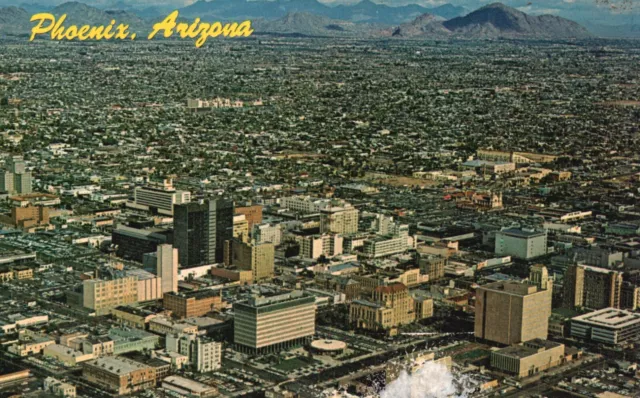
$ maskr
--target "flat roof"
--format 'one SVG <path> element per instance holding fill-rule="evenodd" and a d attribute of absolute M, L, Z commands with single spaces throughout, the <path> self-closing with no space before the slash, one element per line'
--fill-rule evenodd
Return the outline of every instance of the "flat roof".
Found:
<path fill-rule="evenodd" d="M 123 375 L 138 370 L 148 368 L 148 366 L 138 362 L 128 359 L 112 356 L 105 356 L 88 362 L 87 365 L 101 368 L 112 373 L 117 374 Z"/>
<path fill-rule="evenodd" d="M 534 237 L 544 235 L 546 235 L 546 232 L 527 229 L 513 228 L 510 228 L 499 231 L 499 232 L 504 234 L 513 236 L 526 238 L 530 237 Z"/>
<path fill-rule="evenodd" d="M 163 381 L 163 383 L 167 383 L 173 385 L 177 387 L 183 388 L 193 393 L 200 394 L 209 392 L 216 389 L 215 387 L 204 384 L 191 379 L 189 379 L 182 377 L 173 375 L 166 377 Z"/>
<path fill-rule="evenodd" d="M 640 325 L 640 313 L 636 313 L 624 310 L 613 308 L 607 308 L 592 312 L 572 318 L 572 322 L 574 321 L 588 324 L 594 326 L 598 326 L 611 329 L 620 329 L 634 325 Z"/>

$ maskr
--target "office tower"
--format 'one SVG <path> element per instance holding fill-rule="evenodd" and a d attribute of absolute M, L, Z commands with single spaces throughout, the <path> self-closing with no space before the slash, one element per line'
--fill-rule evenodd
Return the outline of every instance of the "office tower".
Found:
<path fill-rule="evenodd" d="M 32 192 L 32 180 L 31 173 L 26 171 L 26 166 L 22 156 L 12 156 L 6 160 L 6 167 L 4 171 L 0 172 L 0 191 L 4 191 L 13 194 L 28 194 Z"/>
<path fill-rule="evenodd" d="M 349 310 L 349 323 L 358 328 L 375 331 L 390 330 L 402 325 L 409 324 L 421 319 L 429 317 L 433 315 L 433 300 L 418 297 L 414 298 L 410 294 L 407 287 L 401 283 L 394 283 L 387 286 L 378 286 L 373 289 L 371 300 L 354 300 L 351 304 Z"/>
<path fill-rule="evenodd" d="M 132 228 L 124 225 L 118 225 L 112 232 L 112 243 L 116 248 L 116 254 L 118 257 L 139 262 L 143 262 L 145 254 L 156 252 L 159 245 L 166 244 L 169 240 L 168 231 L 159 228 L 143 229 Z"/>
<path fill-rule="evenodd" d="M 315 333 L 315 324 L 316 310 L 315 297 L 306 295 L 301 291 L 294 291 L 289 293 L 267 297 L 262 296 L 249 298 L 248 301 L 235 303 L 233 307 L 235 315 L 234 320 L 234 342 L 245 351 L 257 354 L 272 352 L 276 353 L 288 348 L 309 343 Z"/>
<path fill-rule="evenodd" d="M 0 192 L 4 192 L 11 193 L 15 192 L 14 185 L 14 174 L 9 171 L 5 170 L 4 171 L 0 171 Z"/>
<path fill-rule="evenodd" d="M 548 323 L 551 312 L 552 286 L 545 290 L 540 290 L 537 286 L 526 283 L 512 282 L 496 282 L 479 287 L 476 291 L 475 324 L 475 337 L 507 345 L 516 344 L 537 338 L 546 339 L 548 331 Z"/>
<path fill-rule="evenodd" d="M 162 280 L 162 294 L 170 292 L 178 292 L 178 249 L 173 248 L 172 245 L 166 244 L 162 244 L 158 246 L 156 256 L 156 273 Z"/>
<path fill-rule="evenodd" d="M 244 242 L 234 239 L 228 242 L 225 257 L 225 264 L 235 266 L 241 270 L 252 270 L 253 282 L 272 279 L 274 275 L 275 247 L 270 243 L 264 243 L 258 244 L 254 242 Z"/>
<path fill-rule="evenodd" d="M 320 233 L 350 234 L 358 232 L 358 225 L 359 213 L 357 209 L 347 202 L 342 201 L 340 202 L 332 202 L 330 206 L 321 210 L 320 227 Z"/>
<path fill-rule="evenodd" d="M 233 229 L 233 202 L 226 200 L 221 199 L 217 200 L 207 200 L 178 205 L 174 205 L 174 245 L 178 250 L 179 262 L 182 267 L 186 267 L 218 263 L 222 262 L 224 258 L 223 254 L 224 242 L 232 239 Z"/>
<path fill-rule="evenodd" d="M 244 214 L 235 214 L 233 220 L 233 238 L 240 240 L 244 242 L 249 242 L 249 224 Z"/>
<path fill-rule="evenodd" d="M 315 234 L 311 235 L 301 233 L 292 234 L 300 248 L 300 255 L 302 258 L 317 259 L 322 256 L 330 258 L 339 255 L 343 253 L 343 243 L 344 239 L 342 235 L 336 234 L 327 234 L 319 235 Z"/>
<path fill-rule="evenodd" d="M 621 292 L 623 281 L 623 273 L 618 271 L 614 271 L 607 269 L 582 265 L 573 265 L 568 267 L 565 273 L 563 292 L 563 305 L 568 308 L 582 307 L 596 310 L 609 307 L 616 308 L 620 308 Z"/>
<path fill-rule="evenodd" d="M 547 254 L 547 235 L 546 231 L 537 231 L 529 229 L 509 228 L 496 232 L 495 249 L 495 254 L 503 256 L 511 256 L 515 258 L 526 260 L 542 256 Z"/>
<path fill-rule="evenodd" d="M 160 183 L 151 183 L 147 186 L 143 187 L 136 187 L 134 190 L 134 201 L 136 205 L 152 211 L 169 215 L 173 215 L 173 211 L 174 205 L 179 204 L 189 203 L 191 200 L 190 192 L 186 191 L 179 191 L 174 188 L 171 180 L 167 179 Z"/>
<path fill-rule="evenodd" d="M 26 172 L 21 174 L 14 174 L 14 189 L 16 193 L 21 194 L 27 194 L 32 193 L 32 180 L 31 173 Z"/>
<path fill-rule="evenodd" d="M 21 174 L 26 172 L 26 165 L 24 161 L 22 156 L 11 156 L 7 161 L 7 170 L 15 174 Z"/>

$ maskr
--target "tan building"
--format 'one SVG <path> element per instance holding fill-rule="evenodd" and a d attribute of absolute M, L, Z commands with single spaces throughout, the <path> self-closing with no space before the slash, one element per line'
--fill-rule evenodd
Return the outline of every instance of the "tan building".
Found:
<path fill-rule="evenodd" d="M 294 291 L 289 293 L 266 297 L 252 297 L 246 302 L 235 303 L 233 307 L 235 315 L 234 322 L 234 341 L 242 350 L 257 354 L 272 352 L 277 352 L 290 347 L 309 343 L 315 333 L 315 326 L 316 310 L 315 297 L 307 295 L 301 291 Z"/>
<path fill-rule="evenodd" d="M 621 302 L 620 307 L 623 309 L 635 310 L 640 308 L 640 287 L 630 282 L 624 282 L 621 289 Z"/>
<path fill-rule="evenodd" d="M 491 367 L 500 371 L 514 375 L 520 378 L 525 377 L 532 376 L 546 370 L 564 363 L 566 359 L 565 350 L 565 346 L 562 344 L 541 339 L 536 339 L 522 343 L 519 345 L 515 345 L 491 352 Z"/>
<path fill-rule="evenodd" d="M 370 300 L 355 300 L 350 304 L 349 318 L 349 322 L 357 328 L 366 329 L 376 331 L 387 331 L 394 333 L 393 329 L 399 326 L 409 324 L 421 319 L 433 316 L 433 300 L 424 298 L 416 299 L 410 295 L 407 287 L 401 283 L 394 283 L 387 286 L 379 286 L 374 289 Z"/>
<path fill-rule="evenodd" d="M 233 222 L 233 238 L 237 239 L 243 242 L 249 242 L 249 224 L 244 213 L 239 215 L 234 215 Z"/>
<path fill-rule="evenodd" d="M 13 268 L 13 279 L 20 280 L 33 279 L 33 269 L 25 266 L 17 266 Z"/>
<path fill-rule="evenodd" d="M 475 337 L 507 345 L 516 344 L 538 338 L 546 339 L 548 332 L 548 324 L 551 313 L 552 285 L 546 290 L 541 290 L 533 284 L 513 282 L 497 282 L 479 287 L 476 292 L 475 321 Z"/>
<path fill-rule="evenodd" d="M 45 207 L 29 205 L 25 207 L 15 207 L 11 209 L 11 219 L 14 226 L 23 228 L 27 228 L 49 224 L 49 208 Z"/>
<path fill-rule="evenodd" d="M 12 270 L 9 268 L 4 268 L 0 269 L 0 282 L 6 282 L 10 281 L 14 279 L 14 275 L 13 270 Z"/>
<path fill-rule="evenodd" d="M 583 265 L 573 265 L 568 267 L 565 273 L 563 292 L 564 306 L 568 308 L 587 308 L 596 310 L 609 307 L 616 308 L 620 308 L 621 300 L 621 293 L 623 281 L 623 273 L 607 269 Z"/>
<path fill-rule="evenodd" d="M 435 255 L 421 255 L 419 261 L 420 272 L 424 275 L 428 275 L 428 281 L 432 282 L 437 280 L 443 278 L 445 274 L 445 268 L 448 262 L 448 258 Z"/>
<path fill-rule="evenodd" d="M 163 335 L 179 333 L 190 334 L 194 334 L 198 333 L 198 327 L 199 326 L 185 323 L 175 322 L 165 317 L 157 317 L 149 321 L 149 331 L 155 332 Z"/>
<path fill-rule="evenodd" d="M 44 357 L 52 358 L 64 364 L 65 366 L 72 367 L 76 366 L 81 363 L 94 359 L 93 354 L 87 354 L 81 351 L 75 350 L 69 347 L 59 344 L 51 344 L 44 348 L 43 353 Z"/>
<path fill-rule="evenodd" d="M 83 377 L 89 382 L 100 386 L 106 390 L 121 395 L 126 395 L 135 392 L 155 387 L 156 383 L 156 369 L 150 366 L 127 359 L 117 357 L 109 356 L 90 361 L 83 363 Z"/>
<path fill-rule="evenodd" d="M 155 318 L 158 314 L 138 308 L 127 306 L 120 306 L 110 310 L 110 312 L 118 321 L 121 325 L 141 329 L 146 329 L 151 319 Z"/>
<path fill-rule="evenodd" d="M 263 209 L 262 205 L 253 205 L 249 206 L 245 206 L 235 207 L 235 214 L 240 214 L 244 215 L 249 225 L 249 231 L 254 227 L 252 226 L 262 223 L 263 215 Z"/>
<path fill-rule="evenodd" d="M 60 381 L 52 377 L 47 377 L 44 381 L 43 385 L 43 389 L 45 392 L 50 393 L 57 397 L 72 398 L 77 396 L 76 389 L 74 385 Z"/>
<path fill-rule="evenodd" d="M 166 310 L 171 311 L 172 315 L 178 318 L 186 318 L 203 316 L 212 311 L 222 309 L 222 302 L 221 291 L 213 290 L 207 290 L 193 291 L 185 293 L 174 293 L 172 292 L 164 294 L 163 305 Z"/>
<path fill-rule="evenodd" d="M 255 282 L 272 279 L 274 274 L 275 249 L 273 243 L 263 243 L 259 244 L 244 242 L 235 239 L 225 244 L 225 262 L 227 266 L 233 265 L 241 270 L 251 270 L 253 274 L 253 282 Z"/>
<path fill-rule="evenodd" d="M 108 280 L 91 279 L 83 281 L 83 306 L 96 311 L 99 315 L 108 313 L 112 308 L 137 302 L 138 298 L 138 281 L 136 277 L 130 276 Z"/>
<path fill-rule="evenodd" d="M 19 336 L 18 343 L 11 345 L 8 349 L 9 352 L 18 356 L 23 357 L 41 353 L 46 347 L 55 343 L 54 339 L 46 335 L 33 332 L 27 331 L 21 331 Z"/>
<path fill-rule="evenodd" d="M 358 229 L 359 211 L 350 204 L 346 202 L 340 203 L 331 203 L 331 206 L 325 208 L 320 211 L 321 216 L 320 221 L 320 232 L 322 233 L 351 234 L 357 233 Z"/>

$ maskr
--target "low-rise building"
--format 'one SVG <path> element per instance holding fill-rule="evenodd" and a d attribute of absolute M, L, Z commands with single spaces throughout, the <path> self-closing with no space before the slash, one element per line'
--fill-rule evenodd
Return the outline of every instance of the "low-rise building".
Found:
<path fill-rule="evenodd" d="M 634 312 L 612 308 L 605 308 L 600 310 L 592 312 L 572 318 L 570 332 L 571 336 L 582 339 L 613 346 L 618 345 L 623 345 L 628 342 L 637 339 L 640 335 L 640 314 Z"/>
<path fill-rule="evenodd" d="M 45 392 L 50 393 L 57 397 L 71 398 L 76 397 L 76 387 L 71 384 L 63 382 L 52 377 L 48 377 L 44 379 L 43 389 Z"/>
<path fill-rule="evenodd" d="M 202 316 L 212 311 L 222 309 L 222 302 L 221 291 L 215 290 L 199 290 L 185 293 L 178 293 L 170 292 L 165 294 L 163 300 L 163 305 L 165 309 L 171 311 L 173 316 L 180 318 L 184 318 Z"/>
<path fill-rule="evenodd" d="M 124 395 L 154 387 L 156 383 L 156 372 L 155 368 L 132 360 L 111 356 L 107 356 L 83 363 L 83 377 L 92 384 L 98 385 L 106 390 L 120 395 Z"/>
<path fill-rule="evenodd" d="M 561 364 L 565 362 L 565 346 L 562 344 L 541 339 L 536 339 L 501 349 L 492 352 L 490 360 L 492 368 L 520 377 L 524 377 L 531 376 L 548 369 Z"/>
<path fill-rule="evenodd" d="M 216 396 L 219 393 L 215 387 L 182 377 L 173 375 L 166 378 L 162 381 L 162 388 L 175 392 L 182 396 L 205 398 Z"/>

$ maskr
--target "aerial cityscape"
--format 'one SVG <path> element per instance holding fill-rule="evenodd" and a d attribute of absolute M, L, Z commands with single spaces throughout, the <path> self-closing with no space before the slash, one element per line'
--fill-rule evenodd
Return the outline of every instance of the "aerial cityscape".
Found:
<path fill-rule="evenodd" d="M 601 13 L 613 13 L 611 24 L 583 21 L 584 2 L 577 4 L 576 21 L 565 10 L 551 16 L 528 5 L 413 2 L 320 2 L 313 0 L 213 0 L 172 4 L 168 1 L 128 2 L 0 4 L 0 397 L 265 397 L 269 398 L 640 397 L 640 53 L 635 28 L 618 15 L 634 2 L 592 2 Z M 209 38 L 201 47 L 178 36 L 120 41 L 30 39 L 30 15 L 43 11 L 79 24 L 131 23 L 130 31 L 147 33 L 174 8 L 184 21 L 251 21 L 254 33 L 245 37 Z"/>

